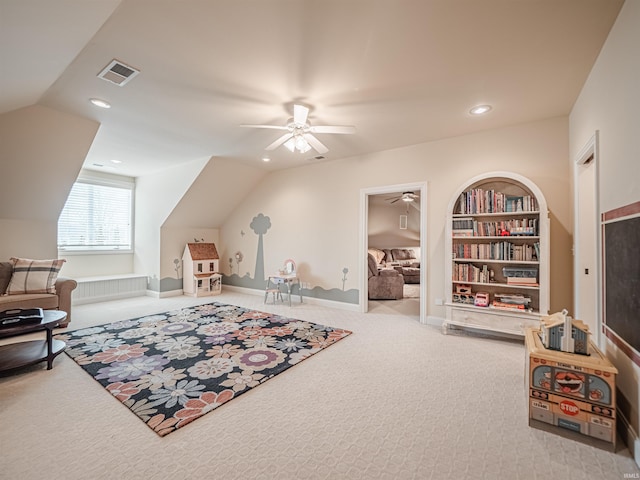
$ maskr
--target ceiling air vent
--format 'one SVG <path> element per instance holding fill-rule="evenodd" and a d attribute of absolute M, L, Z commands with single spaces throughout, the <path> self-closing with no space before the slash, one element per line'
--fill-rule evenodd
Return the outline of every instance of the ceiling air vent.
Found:
<path fill-rule="evenodd" d="M 139 71 L 114 59 L 109 65 L 98 74 L 98 77 L 115 84 L 122 87 L 125 84 L 138 74 Z"/>

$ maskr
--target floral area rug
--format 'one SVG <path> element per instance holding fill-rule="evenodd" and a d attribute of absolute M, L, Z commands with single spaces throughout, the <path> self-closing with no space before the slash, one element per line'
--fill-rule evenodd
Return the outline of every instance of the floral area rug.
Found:
<path fill-rule="evenodd" d="M 68 343 L 65 353 L 134 413 L 160 436 L 166 435 L 262 383 L 347 336 L 353 332 L 226 304 L 213 303 L 64 333 L 55 337 Z"/>

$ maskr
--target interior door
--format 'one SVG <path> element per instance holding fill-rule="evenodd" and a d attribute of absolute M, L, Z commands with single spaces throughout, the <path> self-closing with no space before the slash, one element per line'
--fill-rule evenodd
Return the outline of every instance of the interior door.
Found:
<path fill-rule="evenodd" d="M 576 296 L 574 317 L 585 322 L 596 339 L 598 330 L 598 259 L 597 250 L 598 236 L 597 209 L 596 168 L 595 162 L 592 156 L 583 163 L 577 166 L 577 200 L 575 208 L 577 222 L 576 239 L 577 250 L 575 259 L 576 265 Z"/>

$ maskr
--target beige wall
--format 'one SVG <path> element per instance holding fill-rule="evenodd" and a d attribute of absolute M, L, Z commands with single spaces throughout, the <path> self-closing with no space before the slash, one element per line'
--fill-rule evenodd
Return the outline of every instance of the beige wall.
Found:
<path fill-rule="evenodd" d="M 31 106 L 0 115 L 0 177 L 3 183 L 0 192 L 0 259 L 4 260 L 12 256 L 20 256 L 32 258 L 57 258 L 57 221 L 71 187 L 77 176 L 99 126 L 96 122 L 64 113 L 43 106 Z"/>
<path fill-rule="evenodd" d="M 195 161 L 189 164 L 148 176 L 139 177 L 136 181 L 136 211 L 135 253 L 108 255 L 66 255 L 67 261 L 65 266 L 70 276 L 79 277 L 135 273 L 148 275 L 152 280 L 151 289 L 157 291 L 174 290 L 176 275 L 175 258 L 181 259 L 185 243 L 197 238 L 218 243 L 218 230 L 211 227 L 220 225 L 231 210 L 230 206 L 238 203 L 257 182 L 265 175 L 265 171 L 223 158 L 212 158 Z M 167 284 L 159 287 L 159 281 Z"/>
<path fill-rule="evenodd" d="M 41 259 L 51 259 L 58 258 L 57 251 L 57 221 L 49 221 L 37 220 L 39 221 L 25 220 L 0 219 L 0 232 L 1 236 L 0 245 L 0 261 L 8 261 L 9 258 L 14 257 Z M 66 264 L 61 271 L 66 274 Z"/>
<path fill-rule="evenodd" d="M 231 211 L 230 207 L 237 205 L 260 180 L 267 174 L 264 170 L 240 163 L 232 159 L 213 157 L 204 167 L 167 218 L 163 225 L 167 227 L 205 228 L 218 227 L 225 221 Z"/>
<path fill-rule="evenodd" d="M 215 243 L 218 250 L 220 250 L 220 244 L 218 227 L 228 216 L 234 205 L 239 203 L 267 172 L 226 158 L 212 158 L 202 169 L 179 200 L 164 222 L 161 231 L 160 262 L 160 278 L 162 282 L 161 291 L 174 291 L 179 287 L 177 279 L 182 277 L 181 263 L 177 273 L 175 259 L 181 259 L 186 243 L 197 239 Z"/>
<path fill-rule="evenodd" d="M 640 44 L 640 1 L 626 1 L 570 115 L 570 137 L 571 159 L 575 158 L 595 132 L 599 131 L 599 212 L 605 212 L 640 200 L 640 148 L 638 142 L 640 99 L 640 58 L 635 47 Z M 640 428 L 639 412 L 640 392 L 640 369 L 627 356 L 608 340 L 603 340 L 602 344 L 608 356 L 619 370 L 618 386 L 626 401 L 621 402 L 625 406 L 621 411 L 630 425 L 630 435 L 635 438 L 629 447 L 635 454 L 636 463 L 640 463 L 640 442 L 636 439 Z"/>
<path fill-rule="evenodd" d="M 156 292 L 160 292 L 161 268 L 161 228 L 163 224 L 210 159 L 202 159 L 157 173 L 136 178 L 135 209 L 135 234 L 134 273 L 147 275 L 150 279 L 149 290 Z"/>
<path fill-rule="evenodd" d="M 133 273 L 133 253 L 119 253 L 97 254 L 86 255 L 82 254 L 73 254 L 61 251 L 58 254 L 60 258 L 66 259 L 63 273 L 67 276 L 74 278 L 115 275 Z"/>
<path fill-rule="evenodd" d="M 416 247 L 416 252 L 420 252 L 420 212 L 412 207 L 407 208 L 405 202 L 399 201 L 392 205 L 385 201 L 386 204 L 380 204 L 378 200 L 371 202 L 372 196 L 370 196 L 369 206 L 368 229 L 368 246 L 379 248 L 393 248 Z M 400 215 L 407 215 L 407 229 L 400 229 Z M 380 195 L 379 197 L 386 199 L 398 194 L 389 195 Z"/>
<path fill-rule="evenodd" d="M 250 193 L 221 228 L 222 270 L 228 273 L 228 258 L 240 249 L 244 255 L 239 274 L 254 274 L 258 237 L 249 226 L 253 218 L 260 213 L 270 217 L 271 227 L 264 236 L 265 272 L 277 270 L 286 258 L 293 258 L 298 264 L 304 282 L 328 288 L 341 287 L 342 270 L 347 267 L 349 271 L 346 288 L 360 288 L 358 268 L 361 251 L 358 228 L 360 190 L 366 188 L 425 181 L 428 185 L 427 209 L 425 213 L 427 222 L 428 299 L 427 314 L 444 318 L 444 307 L 434 305 L 435 298 L 444 298 L 444 225 L 447 205 L 454 191 L 472 177 L 484 172 L 498 170 L 512 171 L 528 177 L 542 190 L 550 207 L 552 222 L 551 310 L 556 311 L 572 304 L 571 274 L 571 239 L 568 152 L 568 118 L 562 117 L 366 155 L 271 173 Z"/>
<path fill-rule="evenodd" d="M 183 252 L 187 243 L 197 240 L 215 244 L 217 249 L 219 244 L 219 233 L 218 229 L 212 228 L 193 228 L 171 227 L 163 226 L 161 230 L 161 247 L 160 251 L 161 265 L 160 263 L 161 278 L 167 285 L 163 285 L 162 291 L 173 291 L 177 289 L 182 289 L 182 280 L 183 276 L 182 261 Z"/>

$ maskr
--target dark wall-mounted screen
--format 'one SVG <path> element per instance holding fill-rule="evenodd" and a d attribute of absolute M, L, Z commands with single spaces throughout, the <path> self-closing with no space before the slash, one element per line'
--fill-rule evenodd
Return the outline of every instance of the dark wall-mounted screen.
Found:
<path fill-rule="evenodd" d="M 605 326 L 635 350 L 636 356 L 640 350 L 640 216 L 612 221 L 604 225 L 604 236 L 603 240 L 604 256 L 604 300 Z"/>

